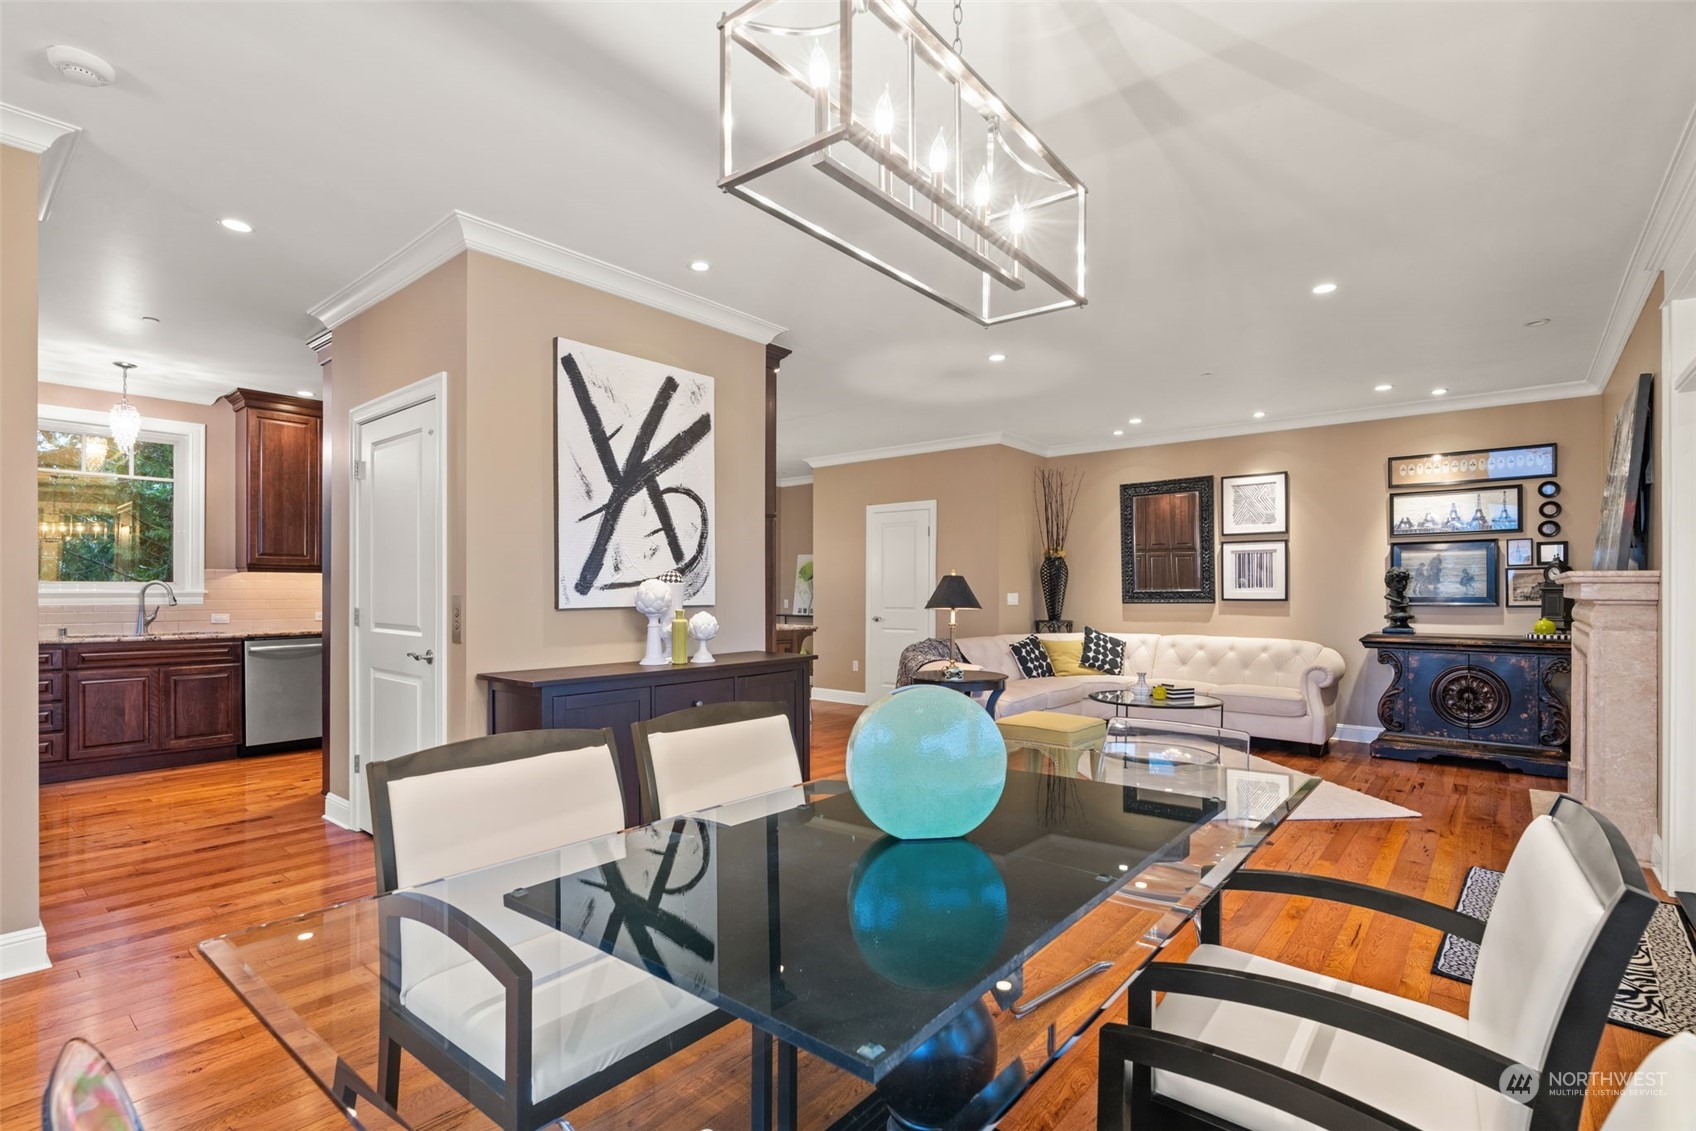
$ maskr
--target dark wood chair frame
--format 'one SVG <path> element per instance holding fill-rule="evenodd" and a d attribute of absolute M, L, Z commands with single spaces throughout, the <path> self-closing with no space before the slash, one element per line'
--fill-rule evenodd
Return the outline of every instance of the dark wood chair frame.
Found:
<path fill-rule="evenodd" d="M 673 733 L 775 716 L 788 719 L 784 705 L 776 702 L 740 701 L 708 704 L 676 711 L 648 720 L 631 723 L 631 730 L 640 785 L 642 812 L 647 821 L 659 820 L 661 816 L 657 798 L 658 792 L 651 749 L 648 736 L 655 733 Z M 798 783 L 801 775 L 799 756 L 797 752 L 796 771 Z"/>
<path fill-rule="evenodd" d="M 1515 1061 L 1481 1045 L 1390 1010 L 1325 990 L 1256 973 L 1177 962 L 1156 962 L 1143 969 L 1127 992 L 1127 1024 L 1102 1027 L 1098 1068 L 1097 1128 L 1216 1128 L 1232 1126 L 1220 1118 L 1153 1094 L 1152 1071 L 1158 1068 L 1251 1097 L 1316 1125 L 1341 1131 L 1423 1131 L 1354 1097 L 1270 1064 L 1221 1047 L 1153 1029 L 1154 994 L 1175 993 L 1241 1003 L 1308 1019 L 1399 1048 L 1494 1089 Z M 1579 1125 L 1585 1098 L 1582 1090 L 1547 1087 L 1551 1074 L 1589 1072 L 1616 990 L 1657 903 L 1629 845 L 1610 820 L 1564 797 L 1552 811 L 1558 830 L 1607 910 L 1604 922 L 1583 961 L 1558 1018 L 1543 1065 L 1532 1066 L 1544 1082 L 1528 1100 L 1531 1131 L 1574 1131 Z M 1476 942 L 1483 940 L 1485 922 L 1443 906 L 1379 888 L 1308 874 L 1246 869 L 1233 874 L 1219 889 L 1273 893 L 1340 902 L 1392 915 Z M 1203 942 L 1220 942 L 1220 910 L 1218 893 L 1199 915 L 1198 930 Z"/>
<path fill-rule="evenodd" d="M 407 1051 L 506 1131 L 535 1131 L 619 1083 L 655 1065 L 733 1020 L 728 1014 L 716 1010 L 554 1094 L 539 1099 L 531 1095 L 533 1038 L 532 971 L 502 939 L 460 908 L 418 891 L 399 891 L 388 786 L 394 780 L 596 746 L 616 750 L 613 733 L 606 728 L 537 730 L 494 735 L 442 745 L 388 761 L 367 764 L 379 904 L 382 1008 L 379 1023 L 378 1088 L 391 1113 L 398 1103 L 401 1053 Z M 505 1054 L 504 1079 L 458 1048 L 451 1040 L 409 1012 L 401 1001 L 401 921 L 419 922 L 447 936 L 497 980 L 505 995 Z M 609 753 L 617 776 L 617 759 Z"/>

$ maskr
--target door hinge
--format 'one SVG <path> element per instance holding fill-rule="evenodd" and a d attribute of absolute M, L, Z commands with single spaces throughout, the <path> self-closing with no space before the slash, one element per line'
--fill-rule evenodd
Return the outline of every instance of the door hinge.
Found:
<path fill-rule="evenodd" d="M 355 626 L 359 626 L 361 622 L 360 619 L 360 610 L 357 606 L 352 609 L 352 624 Z"/>
<path fill-rule="evenodd" d="M 366 463 L 363 459 L 353 461 L 353 479 L 362 481 L 365 477 Z"/>
<path fill-rule="evenodd" d="M 355 755 L 353 763 L 353 773 L 356 778 L 361 768 L 362 757 Z"/>

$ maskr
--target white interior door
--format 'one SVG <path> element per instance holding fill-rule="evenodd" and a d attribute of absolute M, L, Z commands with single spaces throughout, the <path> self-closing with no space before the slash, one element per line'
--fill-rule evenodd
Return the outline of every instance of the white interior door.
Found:
<path fill-rule="evenodd" d="M 936 503 L 932 501 L 876 505 L 867 507 L 866 624 L 866 656 L 865 689 L 868 701 L 874 701 L 894 690 L 900 652 L 909 645 L 934 634 L 935 612 L 924 607 L 936 585 L 935 545 Z"/>
<path fill-rule="evenodd" d="M 439 399 L 431 399 L 355 424 L 353 450 L 359 462 L 354 479 L 352 570 L 354 618 L 352 655 L 351 742 L 355 770 L 349 787 L 355 827 L 370 830 L 369 809 L 361 766 L 436 745 L 442 741 L 442 491 Z"/>

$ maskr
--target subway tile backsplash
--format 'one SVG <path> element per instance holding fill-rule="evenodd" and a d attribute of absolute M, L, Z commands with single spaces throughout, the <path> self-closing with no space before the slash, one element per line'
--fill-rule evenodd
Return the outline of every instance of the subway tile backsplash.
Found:
<path fill-rule="evenodd" d="M 208 570 L 206 574 L 206 599 L 202 605 L 163 606 L 150 631 L 202 631 L 242 633 L 312 630 L 322 627 L 315 615 L 321 610 L 321 578 L 320 574 L 251 572 Z M 38 626 L 43 637 L 51 637 L 62 626 L 74 634 L 116 634 L 133 632 L 136 614 L 135 601 L 97 605 L 40 605 L 38 611 Z M 229 624 L 215 624 L 210 620 L 213 613 L 229 614 Z M 149 595 L 149 609 L 164 593 L 156 588 Z"/>

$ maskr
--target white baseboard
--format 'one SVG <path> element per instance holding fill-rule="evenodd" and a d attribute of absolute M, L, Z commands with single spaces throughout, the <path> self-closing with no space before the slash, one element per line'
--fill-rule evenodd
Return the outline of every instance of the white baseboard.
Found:
<path fill-rule="evenodd" d="M 812 690 L 812 699 L 835 703 L 864 706 L 869 702 L 866 692 L 845 691 L 815 686 Z"/>
<path fill-rule="evenodd" d="M 355 829 L 350 802 L 345 798 L 331 793 L 325 795 L 325 805 L 323 819 L 327 822 L 350 831 L 359 831 Z"/>
<path fill-rule="evenodd" d="M 1373 741 L 1383 733 L 1383 727 L 1337 724 L 1333 736 L 1333 740 L 1338 741 L 1360 743 L 1369 743 Z"/>
<path fill-rule="evenodd" d="M 38 924 L 33 927 L 0 935 L 0 980 L 20 975 L 48 969 L 51 965 L 47 949 L 47 938 L 44 928 Z"/>

